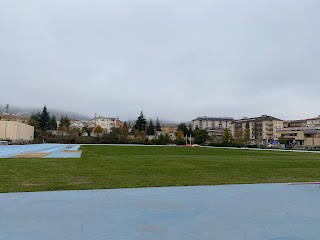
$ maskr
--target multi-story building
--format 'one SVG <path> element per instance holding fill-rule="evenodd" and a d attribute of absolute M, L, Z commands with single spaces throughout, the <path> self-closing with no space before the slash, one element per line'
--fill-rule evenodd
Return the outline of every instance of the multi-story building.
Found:
<path fill-rule="evenodd" d="M 162 124 L 161 127 L 162 132 L 165 134 L 176 134 L 176 133 L 178 130 L 178 125 L 174 124 Z"/>
<path fill-rule="evenodd" d="M 197 117 L 196 119 L 192 120 L 192 128 L 193 130 L 200 129 L 219 128 L 227 129 L 231 129 L 231 125 L 233 121 L 233 118 L 229 117 L 210 117 L 204 116 L 202 117 Z"/>
<path fill-rule="evenodd" d="M 276 130 L 278 134 L 283 136 L 286 141 L 286 145 L 291 145 L 292 147 L 303 148 L 312 148 L 316 146 L 320 146 L 320 126 L 314 127 L 308 126 L 310 127 L 299 127 L 281 128 Z"/>
<path fill-rule="evenodd" d="M 174 124 L 161 124 L 161 132 L 158 133 L 162 134 L 160 133 L 167 134 L 173 139 L 173 138 L 175 139 L 178 129 L 178 125 Z"/>
<path fill-rule="evenodd" d="M 70 126 L 68 127 L 73 128 L 83 129 L 86 126 L 92 126 L 92 122 L 90 121 L 84 120 L 80 120 L 70 119 Z M 58 126 L 60 125 L 60 121 L 57 121 Z"/>
<path fill-rule="evenodd" d="M 314 118 L 306 119 L 306 126 L 309 127 L 319 127 L 320 125 L 320 114 L 319 116 Z"/>
<path fill-rule="evenodd" d="M 112 128 L 117 127 L 123 126 L 123 124 L 118 118 L 114 118 L 106 117 L 98 116 L 100 117 L 93 118 L 91 122 L 92 122 L 92 127 L 101 126 L 104 132 L 108 133 L 112 132 Z"/>
<path fill-rule="evenodd" d="M 249 118 L 245 118 L 238 120 L 233 121 L 231 129 L 231 132 L 234 137 L 241 135 L 242 137 L 247 136 L 248 140 L 252 143 L 260 144 L 269 143 L 273 140 L 278 140 L 281 134 L 277 133 L 277 128 L 283 128 L 283 121 L 277 118 L 267 115 L 263 115 L 259 117 Z"/>
<path fill-rule="evenodd" d="M 312 148 L 316 146 L 320 146 L 320 116 L 317 117 L 301 120 L 286 121 L 283 128 L 277 129 L 278 134 L 283 136 L 286 141 L 286 145 L 289 145 L 295 148 Z"/>
<path fill-rule="evenodd" d="M 305 127 L 307 124 L 307 120 L 303 119 L 301 120 L 287 120 L 283 122 L 283 126 L 284 128 L 293 127 Z"/>
<path fill-rule="evenodd" d="M 208 136 L 213 137 L 215 138 L 211 140 L 218 142 L 217 143 L 223 142 L 222 141 L 222 139 L 223 133 L 225 129 L 226 128 L 218 127 L 212 127 L 207 129 L 208 135 Z"/>

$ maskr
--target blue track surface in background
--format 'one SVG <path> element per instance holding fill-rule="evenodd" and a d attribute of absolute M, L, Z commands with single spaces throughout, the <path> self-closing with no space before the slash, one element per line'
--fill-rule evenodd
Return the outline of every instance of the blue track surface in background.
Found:
<path fill-rule="evenodd" d="M 320 207 L 319 203 L 320 191 L 318 185 L 257 184 L 252 185 L 236 185 L 214 186 L 129 189 L 47 192 L 0 194 L 0 239 L 49 240 L 57 239 L 74 240 L 138 239 L 140 240 L 185 239 L 249 240 L 304 240 L 319 239 L 320 233 Z"/>
<path fill-rule="evenodd" d="M 62 152 L 65 150 L 77 150 L 82 146 L 77 144 L 73 145 L 65 144 L 61 144 L 43 143 L 45 144 L 40 144 L 20 145 L 16 145 L 0 146 L 0 158 L 7 158 L 16 156 L 29 153 L 48 153 L 50 154 L 44 157 L 48 158 L 80 158 L 81 156 L 81 152 Z"/>

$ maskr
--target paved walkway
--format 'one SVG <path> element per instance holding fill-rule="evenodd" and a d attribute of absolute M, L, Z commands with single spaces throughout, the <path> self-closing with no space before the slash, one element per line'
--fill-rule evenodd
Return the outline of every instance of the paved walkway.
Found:
<path fill-rule="evenodd" d="M 80 191 L 68 191 L 0 194 L 0 240 L 44 240 L 54 240 L 58 239 L 71 240 L 118 240 L 128 239 L 151 240 L 173 239 L 194 240 L 198 239 L 237 240 L 318 240 L 320 235 L 320 190 L 318 185 L 257 184 L 252 185 L 236 185 L 214 186 L 129 189 Z"/>

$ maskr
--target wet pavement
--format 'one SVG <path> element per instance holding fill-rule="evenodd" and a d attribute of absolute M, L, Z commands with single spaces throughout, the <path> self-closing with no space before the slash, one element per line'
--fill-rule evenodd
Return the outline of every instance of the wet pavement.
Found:
<path fill-rule="evenodd" d="M 0 194 L 0 239 L 48 240 L 55 239 L 74 240 L 139 239 L 143 240 L 178 239 L 185 239 L 249 240 L 304 240 L 319 239 L 320 233 L 320 207 L 319 202 L 320 192 L 319 185 L 258 184 L 246 185 L 207 186 L 127 189 L 76 191 L 39 192 L 29 193 L 8 193 Z"/>

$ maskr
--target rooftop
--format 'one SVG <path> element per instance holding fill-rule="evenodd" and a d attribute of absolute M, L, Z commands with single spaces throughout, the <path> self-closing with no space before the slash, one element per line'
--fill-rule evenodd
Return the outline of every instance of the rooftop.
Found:
<path fill-rule="evenodd" d="M 241 119 L 236 120 L 233 122 L 239 122 L 254 121 L 268 120 L 272 120 L 283 121 L 280 119 L 276 118 L 272 116 L 266 115 L 262 115 L 258 117 L 254 117 L 250 118 L 244 117 Z"/>
<path fill-rule="evenodd" d="M 232 121 L 235 119 L 231 117 L 212 117 L 202 116 L 198 116 L 197 118 L 192 121 L 198 120 L 202 120 L 217 121 Z"/>

